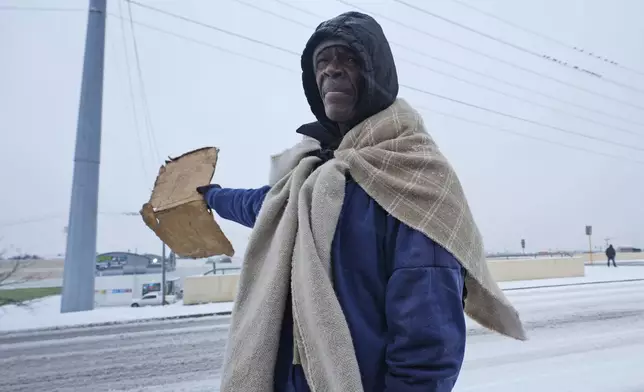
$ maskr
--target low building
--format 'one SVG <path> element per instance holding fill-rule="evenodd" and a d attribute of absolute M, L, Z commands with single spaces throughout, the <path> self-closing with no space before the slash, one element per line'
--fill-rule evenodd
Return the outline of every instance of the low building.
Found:
<path fill-rule="evenodd" d="M 617 252 L 622 253 L 639 253 L 643 251 L 641 250 L 643 249 L 630 246 L 619 246 L 621 247 L 617 247 Z"/>
<path fill-rule="evenodd" d="M 138 254 L 127 252 L 109 252 L 107 253 L 99 254 L 96 259 L 96 276 L 102 276 L 148 274 L 153 273 L 161 273 L 162 267 L 161 256 L 150 254 Z M 166 271 L 170 272 L 176 269 L 175 257 L 171 257 L 165 259 Z"/>
<path fill-rule="evenodd" d="M 94 298 L 96 306 L 129 306 L 134 299 L 139 299 L 149 293 L 161 291 L 161 284 L 162 278 L 161 274 L 133 274 L 129 275 L 124 275 L 102 276 L 96 278 L 95 283 L 95 293 Z M 181 279 L 178 277 L 166 277 L 166 295 L 180 295 L 182 291 Z"/>

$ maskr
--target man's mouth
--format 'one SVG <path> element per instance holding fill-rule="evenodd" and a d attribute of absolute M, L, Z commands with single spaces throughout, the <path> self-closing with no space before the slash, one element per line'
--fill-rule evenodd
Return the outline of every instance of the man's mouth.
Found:
<path fill-rule="evenodd" d="M 322 95 L 326 96 L 328 94 L 338 94 L 353 95 L 353 90 L 348 83 L 338 81 L 328 80 L 324 85 L 322 91 L 325 93 Z"/>
<path fill-rule="evenodd" d="M 330 91 L 325 94 L 324 99 L 325 104 L 342 105 L 347 105 L 353 102 L 353 95 L 342 91 Z"/>
<path fill-rule="evenodd" d="M 325 95 L 325 99 L 329 99 L 338 98 L 344 97 L 351 96 L 351 94 L 344 91 L 328 91 Z"/>

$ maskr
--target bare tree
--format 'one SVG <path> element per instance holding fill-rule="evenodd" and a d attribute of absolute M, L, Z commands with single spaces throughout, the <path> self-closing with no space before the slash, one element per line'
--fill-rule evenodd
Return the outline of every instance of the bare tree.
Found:
<path fill-rule="evenodd" d="M 18 271 L 22 268 L 21 263 L 17 260 L 9 261 L 4 259 L 0 268 L 0 287 L 8 286 L 9 284 L 13 284 L 17 283 L 13 277 L 18 276 Z"/>
<path fill-rule="evenodd" d="M 4 289 L 10 286 L 23 284 L 34 279 L 36 277 L 29 274 L 23 273 L 30 263 L 23 260 L 4 260 L 4 255 L 7 251 L 3 248 L 0 248 L 0 305 L 4 305 L 11 304 L 19 306 L 25 306 L 25 301 L 17 299 L 7 295 L 3 295 Z"/>

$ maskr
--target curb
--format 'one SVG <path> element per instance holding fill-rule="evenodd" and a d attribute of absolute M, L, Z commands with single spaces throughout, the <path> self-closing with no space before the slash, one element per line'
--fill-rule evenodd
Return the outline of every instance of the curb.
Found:
<path fill-rule="evenodd" d="M 630 279 L 616 280 L 606 281 L 584 282 L 574 283 L 560 284 L 544 285 L 523 287 L 519 287 L 502 289 L 502 291 L 514 291 L 536 289 L 551 288 L 564 287 L 579 286 L 592 285 L 609 284 L 620 283 L 637 282 L 644 281 L 644 278 L 636 278 L 634 279 Z"/>
<path fill-rule="evenodd" d="M 0 331 L 0 337 L 4 335 L 22 333 L 45 332 L 62 331 L 66 330 L 99 327 L 115 326 L 119 325 L 140 324 L 161 321 L 168 321 L 221 316 L 228 316 L 232 314 L 232 311 L 225 311 L 221 312 L 217 312 L 201 313 L 153 318 L 104 322 L 82 324 L 55 326 L 51 327 L 27 329 Z"/>
<path fill-rule="evenodd" d="M 226 311 L 222 312 L 214 312 L 162 317 L 156 318 L 151 318 L 94 323 L 58 326 L 42 328 L 24 329 L 4 331 L 0 331 L 0 337 L 5 335 L 12 334 L 40 332 L 48 332 L 69 330 L 77 328 L 88 328 L 147 323 L 162 321 L 166 321 L 190 319 L 221 316 L 230 316 L 233 311 Z M 636 282 L 644 281 L 644 278 L 629 279 L 606 281 L 586 282 L 562 284 L 542 285 L 537 286 L 519 287 L 502 289 L 502 291 L 515 291 L 550 288 L 577 286 L 595 285 L 621 283 Z"/>

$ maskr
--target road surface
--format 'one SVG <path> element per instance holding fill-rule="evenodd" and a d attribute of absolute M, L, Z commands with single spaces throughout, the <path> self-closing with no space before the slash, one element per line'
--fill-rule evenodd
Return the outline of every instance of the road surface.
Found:
<path fill-rule="evenodd" d="M 490 333 L 471 323 L 465 363 L 455 392 L 541 392 L 545 391 L 568 392 L 629 392 L 644 391 L 644 282 L 606 284 L 508 291 L 508 296 L 521 313 L 531 338 L 529 342 L 518 342 Z M 0 392 L 62 391 L 217 391 L 220 368 L 230 319 L 226 317 L 208 318 L 43 332 L 0 333 Z"/>

